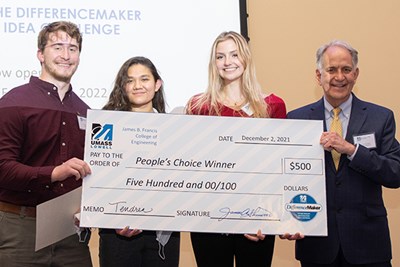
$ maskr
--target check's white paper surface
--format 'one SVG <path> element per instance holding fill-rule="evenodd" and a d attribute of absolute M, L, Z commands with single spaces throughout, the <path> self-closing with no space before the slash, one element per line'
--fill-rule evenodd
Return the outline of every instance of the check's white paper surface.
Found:
<path fill-rule="evenodd" d="M 85 158 L 92 170 L 92 174 L 83 180 L 81 216 L 81 227 L 122 228 L 129 226 L 136 229 L 231 233 L 255 233 L 258 229 L 267 234 L 275 234 L 301 232 L 307 235 L 327 235 L 324 152 L 318 142 L 324 126 L 321 121 L 224 117 L 89 110 L 87 120 Z"/>
<path fill-rule="evenodd" d="M 74 214 L 79 211 L 81 200 L 81 187 L 76 189 L 61 196 L 43 203 L 37 206 L 36 231 L 35 251 L 39 250 L 47 246 L 57 242 L 71 235 L 76 234 L 76 230 L 74 226 Z"/>

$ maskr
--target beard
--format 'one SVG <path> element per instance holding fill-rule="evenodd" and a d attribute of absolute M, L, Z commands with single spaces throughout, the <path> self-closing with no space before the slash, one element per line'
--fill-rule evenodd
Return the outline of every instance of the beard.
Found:
<path fill-rule="evenodd" d="M 77 65 L 73 67 L 66 69 L 59 66 L 58 67 L 56 63 L 49 64 L 45 62 L 44 63 L 44 70 L 47 74 L 47 76 L 49 76 L 58 81 L 62 82 L 69 83 L 73 75 L 77 69 Z"/>

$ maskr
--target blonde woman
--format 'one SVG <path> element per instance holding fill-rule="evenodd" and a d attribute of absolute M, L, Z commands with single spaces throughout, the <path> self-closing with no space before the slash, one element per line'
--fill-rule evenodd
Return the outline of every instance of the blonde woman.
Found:
<path fill-rule="evenodd" d="M 263 118 L 286 118 L 286 109 L 284 101 L 280 98 L 273 94 L 267 95 L 263 93 L 257 81 L 255 69 L 249 46 L 245 38 L 238 33 L 230 31 L 221 33 L 214 42 L 210 56 L 208 86 L 206 92 L 193 96 L 186 105 L 186 113 L 194 115 L 206 115 Z M 191 233 L 191 238 L 196 260 L 198 267 L 232 267 L 236 261 L 236 267 L 264 267 L 271 266 L 275 237 L 262 235 L 259 230 L 257 234 L 237 234 Z"/>

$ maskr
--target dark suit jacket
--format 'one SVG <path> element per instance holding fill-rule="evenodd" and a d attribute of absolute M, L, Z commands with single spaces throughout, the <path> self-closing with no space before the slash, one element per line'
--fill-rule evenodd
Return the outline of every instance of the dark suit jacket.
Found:
<path fill-rule="evenodd" d="M 296 241 L 296 259 L 306 262 L 322 264 L 331 263 L 337 255 L 340 245 L 347 261 L 353 264 L 365 264 L 377 262 L 390 261 L 392 257 L 391 252 L 391 245 L 386 211 L 382 196 L 382 186 L 393 188 L 400 188 L 400 149 L 399 144 L 395 138 L 395 124 L 393 112 L 386 108 L 370 103 L 362 101 L 353 95 L 352 109 L 346 136 L 347 141 L 354 144 L 353 137 L 354 136 L 374 133 L 376 142 L 376 148 L 367 148 L 361 145 L 352 161 L 348 159 L 346 155 L 341 156 L 339 167 L 337 173 L 330 152 L 325 151 L 325 164 L 328 224 L 328 237 L 306 237 L 302 240 Z M 288 119 L 299 119 L 324 120 L 324 103 L 323 99 L 288 113 Z M 325 120 L 324 127 L 326 132 Z"/>

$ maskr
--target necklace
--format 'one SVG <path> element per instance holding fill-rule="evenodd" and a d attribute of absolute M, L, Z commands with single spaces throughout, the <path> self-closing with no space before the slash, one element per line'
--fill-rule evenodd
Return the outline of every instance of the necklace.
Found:
<path fill-rule="evenodd" d="M 239 107 L 243 105 L 245 101 L 244 97 L 241 95 L 240 94 L 240 98 L 239 100 L 235 100 L 230 97 L 229 95 L 225 95 L 223 103 L 228 106 L 235 107 Z"/>

